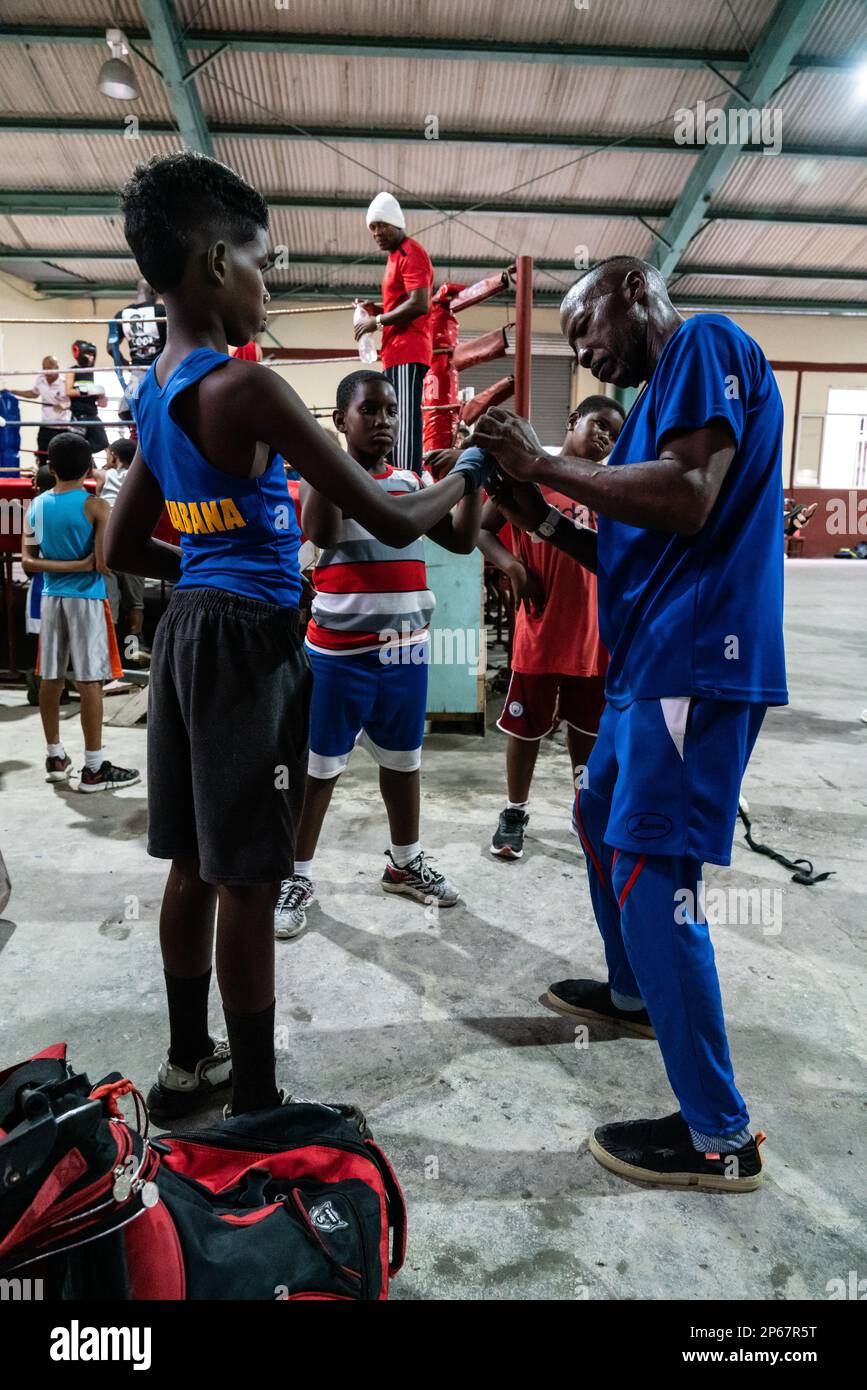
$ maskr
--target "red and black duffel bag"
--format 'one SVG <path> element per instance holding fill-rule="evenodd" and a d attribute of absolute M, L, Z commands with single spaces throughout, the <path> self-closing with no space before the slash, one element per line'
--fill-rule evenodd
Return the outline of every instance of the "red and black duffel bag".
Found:
<path fill-rule="evenodd" d="M 67 1063 L 65 1044 L 0 1073 L 0 1277 L 22 1270 L 43 1280 L 46 1298 L 258 1300 L 383 1300 L 405 1252 L 405 1208 L 398 1180 L 356 1107 L 302 1101 L 223 1121 L 210 1129 L 149 1139 L 143 1105 L 131 1082 L 114 1074 L 94 1087 Z M 145 1131 L 130 1126 L 120 1113 L 118 1099 L 131 1094 Z"/>

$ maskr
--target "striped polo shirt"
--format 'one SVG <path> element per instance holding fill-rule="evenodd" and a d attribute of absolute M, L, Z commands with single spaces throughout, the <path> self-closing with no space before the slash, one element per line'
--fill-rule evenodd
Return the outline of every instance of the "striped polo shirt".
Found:
<path fill-rule="evenodd" d="M 400 550 L 380 542 L 354 520 L 344 517 L 337 546 L 322 550 L 313 574 L 315 593 L 305 643 L 314 651 L 332 655 L 349 654 L 379 649 L 385 644 L 425 641 L 436 599 L 427 586 L 423 536 Z M 418 476 L 410 470 L 397 470 L 387 465 L 384 471 L 368 475 L 391 495 L 406 495 L 418 491 L 422 484 Z"/>

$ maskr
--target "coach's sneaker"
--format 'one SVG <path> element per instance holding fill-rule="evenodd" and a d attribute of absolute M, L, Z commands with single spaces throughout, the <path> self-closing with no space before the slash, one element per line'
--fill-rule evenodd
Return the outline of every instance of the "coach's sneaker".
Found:
<path fill-rule="evenodd" d="M 131 786 L 140 782 L 141 778 L 139 771 L 135 769 L 127 769 L 118 767 L 105 760 L 97 771 L 92 771 L 85 766 L 82 770 L 79 786 L 79 791 L 89 793 L 96 792 L 106 789 L 115 789 Z"/>
<path fill-rule="evenodd" d="M 490 850 L 491 854 L 502 859 L 520 859 L 523 855 L 524 832 L 529 822 L 529 815 L 518 807 L 507 807 L 500 813 L 498 827 L 492 839 Z"/>
<path fill-rule="evenodd" d="M 61 756 L 46 756 L 46 780 L 51 783 L 67 781 L 69 777 L 69 771 L 72 765 L 70 757 L 65 753 Z"/>
<path fill-rule="evenodd" d="M 315 893 L 312 881 L 305 876 L 296 874 L 282 881 L 274 915 L 275 938 L 283 940 L 290 939 L 298 935 L 306 927 L 306 909 L 314 899 Z"/>
<path fill-rule="evenodd" d="M 620 1176 L 644 1183 L 722 1192 L 750 1192 L 759 1187 L 763 1177 L 763 1167 L 759 1149 L 766 1136 L 760 1131 L 742 1147 L 732 1152 L 706 1153 L 695 1150 L 686 1121 L 679 1112 L 662 1119 L 609 1124 L 596 1129 L 589 1141 L 590 1151 L 601 1165 Z"/>
<path fill-rule="evenodd" d="M 212 1054 L 198 1062 L 192 1073 L 166 1060 L 160 1064 L 157 1082 L 150 1088 L 146 1103 L 151 1116 L 157 1123 L 164 1124 L 214 1104 L 217 1093 L 229 1088 L 232 1082 L 232 1067 L 228 1041 L 220 1041 L 215 1044 Z"/>
<path fill-rule="evenodd" d="M 459 892 L 442 874 L 432 869 L 427 861 L 423 850 L 406 866 L 401 868 L 396 865 L 390 851 L 385 851 L 388 861 L 380 883 L 384 891 L 406 895 L 423 904 L 435 902 L 441 907 L 450 907 L 459 901 Z"/>
<path fill-rule="evenodd" d="M 614 1023 L 623 1032 L 642 1037 L 652 1039 L 656 1036 L 646 1010 L 623 1010 L 613 1003 L 609 985 L 591 980 L 563 980 L 550 986 L 545 997 L 550 1006 L 560 1012 L 568 1015 Z"/>

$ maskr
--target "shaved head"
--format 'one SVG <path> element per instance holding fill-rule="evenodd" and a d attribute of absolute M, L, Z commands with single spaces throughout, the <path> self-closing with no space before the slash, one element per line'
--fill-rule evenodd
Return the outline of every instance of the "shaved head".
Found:
<path fill-rule="evenodd" d="M 636 256 L 613 256 L 599 262 L 577 280 L 564 297 L 560 309 L 561 328 L 582 367 L 588 368 L 597 379 L 622 387 L 636 386 L 649 377 L 665 341 L 682 321 L 669 298 L 664 278 L 658 268 Z"/>

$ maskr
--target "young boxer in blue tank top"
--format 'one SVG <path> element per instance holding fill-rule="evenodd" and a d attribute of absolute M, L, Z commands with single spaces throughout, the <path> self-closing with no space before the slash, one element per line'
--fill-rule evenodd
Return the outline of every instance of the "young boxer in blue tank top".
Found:
<path fill-rule="evenodd" d="M 262 197 L 228 168 L 203 156 L 183 152 L 139 167 L 124 190 L 125 235 L 139 266 L 167 306 L 167 344 L 141 384 L 135 404 L 139 449 L 113 511 L 106 548 L 111 568 L 169 580 L 176 586 L 155 638 L 151 669 L 148 732 L 149 854 L 172 861 L 159 918 L 171 1045 L 147 1100 L 155 1119 L 167 1121 L 214 1100 L 215 1092 L 230 1086 L 233 1114 L 278 1104 L 274 1052 L 274 909 L 279 883 L 293 872 L 295 830 L 303 801 L 311 677 L 299 635 L 298 531 L 278 452 L 312 485 L 380 539 L 402 546 L 424 533 L 488 477 L 491 459 L 468 449 L 445 480 L 408 498 L 392 499 L 326 435 L 288 384 L 258 364 L 229 358 L 227 347 L 246 343 L 266 327 L 269 212 Z M 217 973 L 229 1042 L 215 1043 L 208 1030 L 208 994 L 215 940 Z M 164 508 L 181 536 L 180 548 L 151 539 Z"/>

